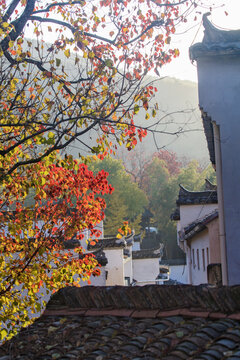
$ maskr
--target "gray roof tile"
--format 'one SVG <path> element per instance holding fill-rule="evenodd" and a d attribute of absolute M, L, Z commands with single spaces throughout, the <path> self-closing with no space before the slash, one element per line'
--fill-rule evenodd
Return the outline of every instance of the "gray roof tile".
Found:
<path fill-rule="evenodd" d="M 221 319 L 200 316 L 201 312 L 211 314 L 209 310 L 224 311 L 226 317 L 240 310 L 239 287 L 225 288 L 217 288 L 182 286 L 147 286 L 137 288 L 119 287 L 68 289 L 60 291 L 51 301 L 51 310 L 29 327 L 22 330 L 20 334 L 2 346 L 0 350 L 0 360 L 21 359 L 33 360 L 54 359 L 78 359 L 83 360 L 92 359 L 97 360 L 161 359 L 165 360 L 200 359 L 214 360 L 226 358 L 240 359 L 240 321 L 227 318 Z M 188 312 L 188 316 L 181 315 L 158 317 L 154 317 L 157 311 L 162 314 L 169 309 L 180 309 L 184 307 Z M 150 317 L 136 318 L 131 317 L 136 309 L 139 313 L 143 312 Z M 116 317 L 104 312 L 104 307 L 108 311 L 121 311 Z M 57 315 L 58 305 L 62 310 L 62 315 Z M 129 316 L 120 316 L 127 310 Z M 84 308 L 82 312 L 79 310 L 81 303 Z M 190 318 L 191 309 L 195 310 Z M 90 314 L 90 307 L 92 316 L 85 316 Z M 79 311 L 72 312 L 73 308 Z M 1 359 L 6 356 L 11 358 Z M 198 316 L 194 316 L 197 312 Z"/>

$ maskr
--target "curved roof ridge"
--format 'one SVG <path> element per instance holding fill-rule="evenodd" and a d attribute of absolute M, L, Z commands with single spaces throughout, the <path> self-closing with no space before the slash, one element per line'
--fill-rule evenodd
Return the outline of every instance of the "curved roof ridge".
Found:
<path fill-rule="evenodd" d="M 204 34 L 203 43 L 217 43 L 236 42 L 240 42 L 240 30 L 223 30 L 216 27 L 209 21 L 208 16 L 212 14 L 209 12 L 204 14 L 203 15 L 203 25 L 205 29 Z"/>
<path fill-rule="evenodd" d="M 216 189 L 208 189 L 195 191 L 186 189 L 182 184 L 179 184 L 180 189 L 179 194 L 179 195 L 190 194 L 200 194 L 208 192 L 208 193 L 216 191 Z M 214 186 L 214 185 L 209 182 L 210 184 Z"/>

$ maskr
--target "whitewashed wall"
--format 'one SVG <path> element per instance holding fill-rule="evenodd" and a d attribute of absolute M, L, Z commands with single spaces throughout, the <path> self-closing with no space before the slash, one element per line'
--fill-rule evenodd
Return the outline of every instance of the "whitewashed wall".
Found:
<path fill-rule="evenodd" d="M 204 230 L 194 237 L 191 243 L 191 264 L 188 265 L 191 266 L 192 280 L 192 284 L 194 285 L 205 284 L 208 282 L 207 277 L 207 260 L 206 251 L 207 247 L 209 250 L 209 242 L 208 231 Z M 205 270 L 203 266 L 202 249 L 204 249 L 205 257 Z M 199 266 L 198 268 L 197 253 L 197 249 L 199 253 Z M 195 263 L 194 265 L 193 256 L 193 251 L 194 249 L 195 259 Z"/>
<path fill-rule="evenodd" d="M 136 281 L 140 282 L 136 285 L 142 285 L 151 284 L 149 283 L 155 284 L 155 280 L 159 273 L 159 258 L 152 258 L 150 259 L 133 259 L 133 277 Z"/>
<path fill-rule="evenodd" d="M 125 260 L 124 261 L 124 278 L 127 277 L 131 278 L 130 279 L 130 283 L 132 283 L 133 279 L 133 270 L 132 257 L 130 257 Z"/>
<path fill-rule="evenodd" d="M 181 228 L 185 227 L 189 224 L 196 220 L 201 219 L 205 216 L 209 214 L 218 208 L 218 204 L 199 204 L 197 205 L 181 205 L 180 208 L 180 219 Z"/>
<path fill-rule="evenodd" d="M 105 254 L 108 260 L 108 264 L 105 266 L 105 270 L 109 273 L 107 273 L 106 286 L 120 285 L 124 285 L 124 270 L 123 253 L 123 249 L 119 248 L 121 249 L 104 249 Z"/>
<path fill-rule="evenodd" d="M 170 279 L 175 280 L 184 284 L 188 284 L 189 283 L 188 276 L 188 269 L 187 265 L 169 265 L 170 275 L 169 274 Z"/>

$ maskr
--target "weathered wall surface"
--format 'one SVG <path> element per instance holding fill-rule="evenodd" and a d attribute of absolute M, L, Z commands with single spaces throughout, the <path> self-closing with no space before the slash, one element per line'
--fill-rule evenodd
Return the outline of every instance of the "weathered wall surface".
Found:
<path fill-rule="evenodd" d="M 150 259 L 134 259 L 133 262 L 133 278 L 140 282 L 136 285 L 142 285 L 151 284 L 149 283 L 155 284 L 155 280 L 159 273 L 159 258 L 152 258 Z"/>
<path fill-rule="evenodd" d="M 203 109 L 220 128 L 222 164 L 222 174 L 224 206 L 226 239 L 226 250 L 228 277 L 228 281 L 229 285 L 240 284 L 240 248 L 239 244 L 240 222 L 240 164 L 239 160 L 240 148 L 240 120 L 239 116 L 240 108 L 240 55 L 226 55 L 219 56 L 201 57 L 197 61 L 198 68 L 199 90 L 199 104 Z"/>
<path fill-rule="evenodd" d="M 108 264 L 104 267 L 107 272 L 106 286 L 120 285 L 124 285 L 124 272 L 123 253 L 123 249 L 121 248 L 119 249 L 104 249 L 105 254 L 107 259 L 108 259 Z"/>
<path fill-rule="evenodd" d="M 192 279 L 192 285 L 206 284 L 208 282 L 207 275 L 207 255 L 206 257 L 207 251 L 207 247 L 209 250 L 209 239 L 208 230 L 206 229 L 198 234 L 192 239 L 191 244 L 191 262 L 190 267 L 191 265 Z M 204 252 L 204 260 L 203 257 L 203 250 Z M 194 257 L 193 254 L 193 250 L 194 252 Z"/>

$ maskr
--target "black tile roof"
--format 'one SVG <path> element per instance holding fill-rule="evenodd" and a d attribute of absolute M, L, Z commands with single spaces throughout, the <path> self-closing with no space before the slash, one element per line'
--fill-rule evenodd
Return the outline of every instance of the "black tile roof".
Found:
<path fill-rule="evenodd" d="M 184 308 L 189 308 L 201 309 L 202 311 L 221 312 L 229 314 L 240 312 L 240 286 L 223 287 L 199 286 L 185 285 L 164 287 L 156 285 L 140 286 L 131 287 L 123 286 L 115 286 L 109 287 L 103 286 L 99 287 L 91 286 L 86 286 L 81 288 L 69 287 L 63 289 L 53 295 L 47 307 L 66 306 L 69 308 L 100 309 L 137 309 L 135 310 L 147 309 L 170 310 Z"/>
<path fill-rule="evenodd" d="M 111 237 L 107 238 L 93 240 L 95 241 L 95 244 L 94 245 L 88 244 L 88 250 L 90 251 L 94 251 L 100 249 L 120 248 L 124 248 L 127 246 L 133 245 L 134 240 L 134 235 L 133 233 L 125 237 L 123 237 L 119 239 L 115 237 Z"/>
<path fill-rule="evenodd" d="M 178 206 L 181 205 L 205 204 L 213 204 L 218 202 L 217 195 L 217 191 L 215 190 L 194 191 L 192 191 L 185 189 L 182 185 L 178 185 L 180 186 L 179 194 L 178 198 L 176 202 Z"/>
<path fill-rule="evenodd" d="M 115 237 L 113 238 L 108 238 L 100 239 L 96 240 L 96 241 L 95 245 L 88 244 L 88 250 L 91 251 L 102 249 L 117 248 L 125 248 L 126 246 L 126 242 L 124 238 L 118 239 Z"/>
<path fill-rule="evenodd" d="M 207 228 L 207 224 L 216 219 L 217 217 L 218 219 L 218 210 L 216 210 L 211 213 L 207 215 L 201 219 L 199 219 L 191 223 L 187 226 L 184 229 L 180 234 L 180 239 L 184 239 L 186 240 L 190 239 L 200 232 Z"/>
<path fill-rule="evenodd" d="M 155 258 L 159 258 L 162 254 L 164 245 L 162 244 L 160 244 L 160 247 L 152 249 L 143 249 L 136 251 L 132 251 L 132 258 L 135 259 L 144 259 Z"/>
<path fill-rule="evenodd" d="M 202 43 L 198 43 L 191 46 L 189 50 L 190 58 L 192 61 L 204 56 L 204 57 L 228 55 L 240 55 L 240 30 L 233 30 L 229 31 L 221 30 L 213 26 L 207 18 L 207 16 L 211 14 L 209 13 L 203 15 L 204 36 Z"/>
<path fill-rule="evenodd" d="M 32 325 L 22 331 L 10 341 L 4 344 L 0 349 L 0 359 L 8 360 L 12 359 L 27 360 L 77 359 L 86 360 L 119 360 L 124 359 L 138 360 L 143 359 L 147 360 L 160 359 L 166 360 L 197 359 L 240 359 L 240 313 L 236 313 L 240 308 L 240 286 L 215 288 L 186 286 L 188 285 L 164 286 L 152 285 L 141 287 L 101 287 L 69 288 L 62 290 L 53 297 L 45 314 Z M 127 310 L 123 311 L 119 305 L 124 305 Z M 100 312 L 103 306 L 105 311 Z"/>

